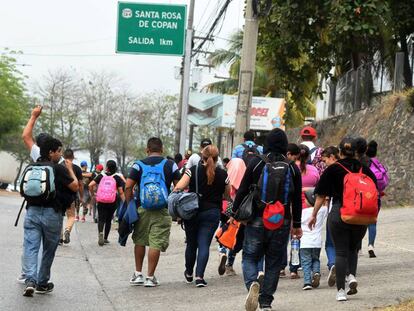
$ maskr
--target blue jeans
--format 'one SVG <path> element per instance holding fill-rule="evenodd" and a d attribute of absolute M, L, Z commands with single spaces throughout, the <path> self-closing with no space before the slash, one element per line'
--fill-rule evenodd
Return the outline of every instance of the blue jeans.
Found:
<path fill-rule="evenodd" d="M 368 225 L 368 245 L 370 245 L 374 246 L 375 241 L 376 237 L 377 229 L 377 223 Z"/>
<path fill-rule="evenodd" d="M 232 267 L 234 264 L 235 259 L 237 254 L 233 250 L 225 248 L 226 247 L 220 247 L 219 252 L 227 255 L 228 257 L 227 261 L 226 266 Z M 264 257 L 262 257 L 260 261 L 258 263 L 257 268 L 259 272 L 263 272 L 264 270 Z"/>
<path fill-rule="evenodd" d="M 300 251 L 301 264 L 302 264 L 304 276 L 304 285 L 309 284 L 309 286 L 312 282 L 312 277 L 314 273 L 319 273 L 320 275 L 320 253 L 321 249 L 319 248 L 301 248 Z"/>
<path fill-rule="evenodd" d="M 34 206 L 30 206 L 27 211 L 24 222 L 23 264 L 22 265 L 25 271 L 26 282 L 33 282 L 41 286 L 46 286 L 50 278 L 50 271 L 58 245 L 60 237 L 63 220 L 62 214 L 57 212 L 53 208 L 49 208 Z M 38 256 L 41 243 L 43 244 L 43 252 L 41 256 L 41 261 L 39 269 L 38 267 Z"/>
<path fill-rule="evenodd" d="M 336 256 L 335 253 L 335 249 L 334 245 L 332 241 L 331 235 L 329 230 L 329 226 L 327 224 L 326 229 L 326 234 L 325 249 L 328 261 L 327 264 L 329 271 L 334 264 L 335 266 L 335 260 Z"/>
<path fill-rule="evenodd" d="M 223 246 L 220 246 L 219 249 L 219 253 L 224 254 L 228 257 L 227 258 L 226 266 L 232 267 L 234 263 L 236 255 L 238 254 L 234 252 L 234 251 Z"/>
<path fill-rule="evenodd" d="M 276 291 L 279 279 L 280 268 L 283 260 L 283 254 L 287 246 L 290 227 L 290 220 L 286 220 L 280 229 L 272 231 L 264 228 L 262 218 L 258 217 L 246 226 L 243 248 L 242 262 L 243 274 L 246 288 L 249 289 L 252 283 L 257 280 L 259 270 L 257 265 L 264 259 L 265 264 L 264 271 L 265 272 L 263 286 L 260 290 L 259 302 L 261 306 L 270 306 L 273 300 L 273 295 Z"/>
<path fill-rule="evenodd" d="M 187 275 L 192 275 L 193 273 L 195 263 L 197 263 L 195 276 L 203 278 L 209 257 L 210 245 L 215 232 L 218 227 L 220 216 L 220 208 L 212 208 L 207 210 L 201 211 L 193 219 L 184 221 L 184 225 L 186 236 L 185 266 Z"/>

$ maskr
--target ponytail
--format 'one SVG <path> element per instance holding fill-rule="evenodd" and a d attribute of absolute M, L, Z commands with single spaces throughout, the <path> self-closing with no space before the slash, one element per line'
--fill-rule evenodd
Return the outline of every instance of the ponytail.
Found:
<path fill-rule="evenodd" d="M 356 149 L 356 144 L 355 139 L 349 137 L 345 137 L 341 142 L 339 146 L 340 152 L 343 156 L 349 158 L 353 158 L 355 157 Z"/>
<path fill-rule="evenodd" d="M 215 173 L 216 165 L 218 158 L 218 148 L 213 145 L 209 145 L 203 149 L 201 153 L 202 155 L 203 161 L 205 165 L 206 169 L 207 181 L 207 185 L 212 185 L 214 181 L 215 177 Z"/>
<path fill-rule="evenodd" d="M 310 152 L 308 147 L 304 145 L 299 145 L 300 153 L 299 152 L 300 170 L 302 175 L 306 174 L 306 166 L 308 161 L 309 155 L 310 157 Z"/>

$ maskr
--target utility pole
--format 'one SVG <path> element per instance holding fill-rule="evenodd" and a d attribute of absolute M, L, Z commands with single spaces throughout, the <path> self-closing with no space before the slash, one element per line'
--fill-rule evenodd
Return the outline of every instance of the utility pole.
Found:
<path fill-rule="evenodd" d="M 241 66 L 239 76 L 238 98 L 236 118 L 233 145 L 239 144 L 243 142 L 243 138 L 244 132 L 248 130 L 250 126 L 250 111 L 252 99 L 256 57 L 256 53 L 258 36 L 258 17 L 253 12 L 253 0 L 246 0 L 245 23 L 241 59 Z"/>
<path fill-rule="evenodd" d="M 194 10 L 195 0 L 191 0 L 189 9 L 187 26 L 186 33 L 185 53 L 183 63 L 182 77 L 181 86 L 179 108 L 177 120 L 175 140 L 176 148 L 179 152 L 183 154 L 185 153 L 187 134 L 187 125 L 188 105 L 189 101 L 191 60 L 192 52 L 193 31 Z"/>

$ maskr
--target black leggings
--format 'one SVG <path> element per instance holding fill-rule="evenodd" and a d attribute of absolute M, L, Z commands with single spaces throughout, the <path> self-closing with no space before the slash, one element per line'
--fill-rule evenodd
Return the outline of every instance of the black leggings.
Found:
<path fill-rule="evenodd" d="M 367 229 L 367 226 L 355 225 L 350 225 L 345 223 L 341 220 L 339 208 L 339 204 L 334 204 L 331 211 L 328 216 L 328 224 L 333 243 L 335 247 L 336 257 L 335 263 L 336 271 L 336 279 L 337 289 L 345 289 L 345 278 L 347 274 L 351 274 L 356 275 L 358 259 L 358 247 L 366 233 Z"/>
<path fill-rule="evenodd" d="M 100 233 L 104 231 L 105 226 L 104 239 L 107 239 L 111 228 L 111 224 L 114 213 L 117 207 L 116 203 L 109 204 L 105 203 L 97 203 L 98 215 L 98 232 Z"/>

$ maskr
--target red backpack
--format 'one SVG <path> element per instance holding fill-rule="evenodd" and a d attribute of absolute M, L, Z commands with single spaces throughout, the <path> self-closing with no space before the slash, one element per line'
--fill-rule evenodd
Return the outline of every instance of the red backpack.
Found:
<path fill-rule="evenodd" d="M 337 162 L 341 167 L 347 171 L 347 173 L 344 178 L 343 205 L 341 209 L 341 215 L 342 221 L 348 224 L 359 225 L 367 225 L 376 223 L 378 212 L 378 190 L 373 180 L 366 175 L 362 173 L 362 166 L 359 172 L 353 173 L 341 164 Z"/>

